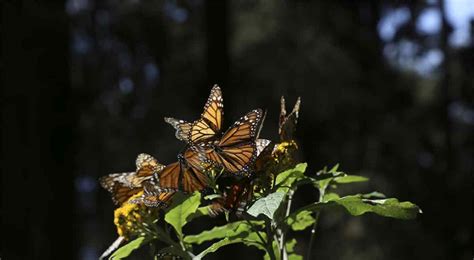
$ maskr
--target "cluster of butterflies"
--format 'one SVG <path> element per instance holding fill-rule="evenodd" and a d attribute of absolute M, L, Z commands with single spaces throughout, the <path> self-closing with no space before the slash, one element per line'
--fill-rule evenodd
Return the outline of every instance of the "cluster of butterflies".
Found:
<path fill-rule="evenodd" d="M 234 123 L 224 132 L 222 126 L 224 111 L 222 92 L 219 86 L 215 85 L 212 89 L 200 118 L 192 122 L 170 118 L 165 118 L 166 122 L 172 125 L 176 131 L 175 136 L 186 143 L 184 150 L 177 157 L 177 161 L 167 165 L 161 164 L 149 154 L 139 154 L 136 160 L 136 168 L 135 172 L 116 173 L 105 176 L 100 179 L 101 186 L 110 192 L 116 205 L 121 205 L 126 202 L 139 204 L 143 204 L 149 207 L 165 207 L 176 192 L 191 193 L 197 191 L 202 191 L 209 187 L 210 179 L 209 172 L 218 172 L 225 173 L 218 176 L 240 176 L 241 178 L 232 179 L 231 183 L 225 187 L 224 195 L 228 197 L 215 200 L 215 211 L 224 208 L 235 208 L 237 194 L 241 197 L 243 193 L 249 194 L 248 186 L 250 182 L 255 162 L 260 153 L 269 145 L 270 141 L 258 138 L 265 116 L 261 109 L 256 109 L 249 112 Z M 143 191 L 143 195 L 130 201 L 132 196 Z"/>

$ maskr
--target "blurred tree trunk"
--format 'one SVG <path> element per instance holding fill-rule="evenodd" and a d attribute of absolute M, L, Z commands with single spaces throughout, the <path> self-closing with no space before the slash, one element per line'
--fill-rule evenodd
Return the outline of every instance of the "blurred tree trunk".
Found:
<path fill-rule="evenodd" d="M 452 128 L 451 121 L 449 117 L 449 108 L 451 101 L 451 94 L 449 89 L 450 79 L 450 70 L 449 66 L 450 62 L 450 56 L 449 45 L 448 41 L 450 32 L 452 29 L 446 17 L 445 2 L 444 0 L 440 0 L 439 3 L 440 11 L 442 20 L 440 40 L 440 47 L 444 57 L 443 61 L 441 65 L 441 69 L 442 73 L 440 83 L 442 105 L 444 114 L 443 122 L 444 126 L 445 136 L 445 160 L 446 166 L 445 170 L 449 171 L 453 169 L 453 157 L 452 134 Z"/>
<path fill-rule="evenodd" d="M 40 5 L 38 1 L 7 1 L 3 3 L 2 18 L 2 57 L 2 67 L 3 79 L 2 98 L 2 222 L 5 226 L 2 233 L 2 259 L 71 259 L 73 242 L 72 225 L 72 209 L 73 179 L 72 166 L 73 142 L 73 128 L 76 118 L 71 102 L 71 95 L 69 86 L 68 47 L 68 27 L 63 0 Z"/>
<path fill-rule="evenodd" d="M 224 0 L 207 0 L 205 3 L 205 21 L 207 37 L 207 84 L 210 85 L 216 83 L 227 87 L 229 71 L 229 44 L 228 40 L 229 36 L 228 29 L 228 1 Z M 209 89 L 208 85 L 205 89 Z"/>

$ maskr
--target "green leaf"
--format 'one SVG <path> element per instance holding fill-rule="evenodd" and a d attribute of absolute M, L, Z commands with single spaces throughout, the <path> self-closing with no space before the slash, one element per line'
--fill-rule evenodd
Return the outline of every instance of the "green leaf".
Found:
<path fill-rule="evenodd" d="M 413 219 L 421 212 L 420 208 L 416 205 L 410 202 L 399 202 L 396 198 L 384 199 L 364 199 L 362 195 L 358 194 L 339 198 L 334 197 L 327 201 L 315 203 L 302 208 L 291 214 L 296 216 L 300 211 L 309 210 L 316 211 L 326 207 L 338 205 L 344 207 L 351 215 L 358 216 L 370 212 L 383 216 L 401 219 Z"/>
<path fill-rule="evenodd" d="M 329 170 L 329 173 L 337 173 L 337 171 L 339 167 L 339 163 L 338 163 L 334 166 L 332 166 L 334 167 L 330 169 L 332 170 Z"/>
<path fill-rule="evenodd" d="M 287 241 L 285 246 L 288 257 L 288 259 L 295 260 L 301 260 L 304 258 L 301 256 L 296 254 L 294 250 L 295 247 L 297 242 L 295 239 L 290 239 L 292 240 Z M 273 241 L 272 244 L 272 248 L 275 255 L 277 259 L 282 259 L 282 257 L 280 255 L 281 252 L 279 251 L 278 246 L 276 241 Z M 271 259 L 267 251 L 265 255 L 264 254 L 264 258 L 265 260 L 269 260 Z"/>
<path fill-rule="evenodd" d="M 265 233 L 259 231 L 255 231 L 254 228 L 263 228 L 264 221 L 238 221 L 222 226 L 216 227 L 210 230 L 201 233 L 197 235 L 189 235 L 184 238 L 184 242 L 189 243 L 200 244 L 206 241 L 221 239 L 221 240 L 214 243 L 194 258 L 199 259 L 210 253 L 217 251 L 220 248 L 229 244 L 242 243 L 248 246 L 255 246 L 260 249 L 264 250 L 264 246 L 260 238 L 256 232 L 259 232 L 260 236 L 265 239 Z"/>
<path fill-rule="evenodd" d="M 164 218 L 166 222 L 173 226 L 177 233 L 179 237 L 182 237 L 182 229 L 184 225 L 188 222 L 188 218 L 191 214 L 195 213 L 199 206 L 201 198 L 201 194 L 199 192 L 195 192 L 195 193 L 191 195 L 187 195 L 180 193 L 178 193 L 174 196 L 172 204 L 169 208 Z"/>
<path fill-rule="evenodd" d="M 293 168 L 280 173 L 277 175 L 276 180 L 277 191 L 288 192 L 288 191 L 291 187 L 295 181 L 299 180 L 305 177 L 304 173 L 306 169 L 307 165 L 306 163 L 300 163 Z"/>
<path fill-rule="evenodd" d="M 295 252 L 295 247 L 297 242 L 296 239 L 293 239 L 286 242 L 286 248 L 288 255 L 288 259 L 291 260 L 301 260 L 304 258 L 300 255 L 297 255 Z"/>
<path fill-rule="evenodd" d="M 259 232 L 259 235 L 256 232 L 249 233 L 245 232 L 238 235 L 227 237 L 219 241 L 214 243 L 209 247 L 193 258 L 196 259 L 200 259 L 206 255 L 210 253 L 215 252 L 220 248 L 229 244 L 242 243 L 248 246 L 254 246 L 261 250 L 265 250 L 265 247 L 259 236 L 266 240 L 266 234 L 262 232 Z"/>
<path fill-rule="evenodd" d="M 275 218 L 274 217 L 274 214 L 280 206 L 283 201 L 286 194 L 283 192 L 274 192 L 265 197 L 261 198 L 254 203 L 246 212 L 253 216 L 258 217 L 261 213 L 271 219 Z"/>
<path fill-rule="evenodd" d="M 143 245 L 147 243 L 152 239 L 148 237 L 138 237 L 138 238 L 130 242 L 116 250 L 109 258 L 111 260 L 116 260 L 123 259 L 127 257 L 135 250 L 139 248 Z"/>
<path fill-rule="evenodd" d="M 399 202 L 396 198 L 386 199 L 376 199 L 378 200 L 363 199 L 361 195 L 355 195 L 351 196 L 347 196 L 333 201 L 344 207 L 351 215 L 358 216 L 368 212 L 372 212 L 379 215 L 389 217 L 401 219 L 412 219 L 416 217 L 418 213 L 422 213 L 421 212 L 418 206 L 410 202 Z"/>
<path fill-rule="evenodd" d="M 265 221 L 236 221 L 222 226 L 214 227 L 213 229 L 204 231 L 199 234 L 195 235 L 189 235 L 183 238 L 186 243 L 191 243 L 200 244 L 206 241 L 228 237 L 237 236 L 243 233 L 248 233 L 252 232 L 253 227 L 262 227 Z"/>
<path fill-rule="evenodd" d="M 210 211 L 210 206 L 205 206 L 201 207 L 198 207 L 196 211 L 188 216 L 186 220 L 187 222 L 191 222 L 194 219 L 203 216 L 208 216 Z"/>
<path fill-rule="evenodd" d="M 290 215 L 286 220 L 286 224 L 291 227 L 292 230 L 296 231 L 300 231 L 305 229 L 313 224 L 315 220 L 313 216 L 312 217 L 312 212 L 308 210 L 303 210 L 294 215 Z"/>
<path fill-rule="evenodd" d="M 340 184 L 344 184 L 358 182 L 365 182 L 369 180 L 368 178 L 362 176 L 354 175 L 344 175 L 346 176 L 336 177 L 332 180 L 336 183 Z"/>
<path fill-rule="evenodd" d="M 322 201 L 325 202 L 332 200 L 335 200 L 340 198 L 340 196 L 338 194 L 331 192 L 329 193 L 324 194 Z"/>
<path fill-rule="evenodd" d="M 367 194 L 363 194 L 362 197 L 365 198 L 369 199 L 371 198 L 375 198 L 382 199 L 386 198 L 385 194 L 375 191 Z"/>

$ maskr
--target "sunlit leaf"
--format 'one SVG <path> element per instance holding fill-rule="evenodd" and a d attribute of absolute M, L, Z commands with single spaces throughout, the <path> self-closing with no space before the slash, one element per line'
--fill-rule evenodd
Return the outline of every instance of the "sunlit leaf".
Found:
<path fill-rule="evenodd" d="M 303 258 L 302 256 L 295 253 L 295 248 L 297 243 L 296 239 L 292 239 L 286 242 L 286 248 L 289 260 L 302 260 Z"/>
<path fill-rule="evenodd" d="M 375 191 L 370 193 L 364 194 L 362 196 L 363 198 L 372 199 L 370 198 L 375 198 L 382 199 L 386 198 L 385 194 Z"/>
<path fill-rule="evenodd" d="M 227 237 L 219 241 L 214 243 L 194 258 L 195 259 L 200 259 L 206 255 L 210 253 L 215 252 L 220 248 L 227 245 L 238 243 L 242 243 L 248 246 L 254 246 L 261 250 L 266 250 L 264 245 L 260 238 L 266 239 L 266 234 L 262 232 L 256 233 L 257 232 L 246 233 L 248 232 L 243 232 L 236 235 Z"/>
<path fill-rule="evenodd" d="M 285 194 L 284 192 L 274 192 L 265 197 L 261 198 L 254 203 L 247 211 L 247 213 L 255 217 L 257 217 L 262 214 L 268 217 L 268 218 L 272 219 L 274 218 L 274 214 L 280 206 L 283 200 L 284 200 Z"/>
<path fill-rule="evenodd" d="M 330 169 L 332 170 L 329 170 L 329 173 L 337 173 L 337 171 L 339 167 L 339 163 L 338 163 L 334 166 L 332 166 L 334 167 Z"/>
<path fill-rule="evenodd" d="M 293 216 L 297 214 L 301 211 L 308 210 L 315 211 L 332 206 L 343 206 L 351 215 L 358 216 L 370 212 L 383 216 L 401 219 L 414 219 L 421 211 L 418 206 L 410 202 L 399 202 L 396 198 L 384 199 L 365 199 L 359 194 L 357 195 L 347 196 L 339 198 L 335 197 L 327 201 L 314 203 L 298 210 L 292 214 Z"/>
<path fill-rule="evenodd" d="M 344 176 L 336 177 L 332 180 L 336 183 L 341 184 L 353 183 L 358 182 L 365 182 L 369 180 L 368 178 L 362 176 L 354 175 L 346 175 Z"/>
<path fill-rule="evenodd" d="M 313 212 L 308 210 L 303 210 L 294 215 L 289 215 L 291 216 L 286 219 L 286 224 L 291 227 L 292 230 L 297 231 L 303 230 L 310 226 L 314 223 L 315 219 L 312 215 Z"/>
<path fill-rule="evenodd" d="M 303 257 L 295 253 L 294 251 L 297 241 L 294 239 L 290 239 L 292 240 L 287 241 L 285 246 L 288 257 L 288 259 L 295 260 L 301 260 L 304 258 Z M 281 254 L 281 252 L 279 251 L 277 243 L 274 241 L 273 240 L 272 245 L 273 251 L 277 259 L 282 259 Z M 266 260 L 270 260 L 271 258 L 267 251 L 265 255 L 264 254 L 264 259 Z"/>
<path fill-rule="evenodd" d="M 110 257 L 109 259 L 113 260 L 117 260 L 126 258 L 127 257 L 135 250 L 139 248 L 143 245 L 147 243 L 151 240 L 151 238 L 145 237 L 138 237 L 138 238 L 130 242 L 116 250 Z"/>
<path fill-rule="evenodd" d="M 174 196 L 173 201 L 168 210 L 164 218 L 166 222 L 173 226 L 177 233 L 181 238 L 182 234 L 182 229 L 184 225 L 188 222 L 188 218 L 191 214 L 195 213 L 198 208 L 200 203 L 201 195 L 198 191 L 191 195 L 185 195 L 181 193 L 178 193 Z"/>
<path fill-rule="evenodd" d="M 305 177 L 304 173 L 306 169 L 307 165 L 306 163 L 301 163 L 297 165 L 292 169 L 287 170 L 277 175 L 276 180 L 277 191 L 288 192 L 288 191 L 291 187 L 295 181 L 299 180 Z"/>
<path fill-rule="evenodd" d="M 243 233 L 247 234 L 253 232 L 253 228 L 257 227 L 261 227 L 264 223 L 264 221 L 237 221 L 222 226 L 214 227 L 213 229 L 204 231 L 199 234 L 195 235 L 189 235 L 184 237 L 184 241 L 188 243 L 192 243 L 199 244 L 204 243 L 202 242 L 228 237 L 237 236 Z"/>
<path fill-rule="evenodd" d="M 340 198 L 340 196 L 338 194 L 331 192 L 324 194 L 323 199 L 322 201 L 325 202 L 332 200 L 335 200 Z"/>

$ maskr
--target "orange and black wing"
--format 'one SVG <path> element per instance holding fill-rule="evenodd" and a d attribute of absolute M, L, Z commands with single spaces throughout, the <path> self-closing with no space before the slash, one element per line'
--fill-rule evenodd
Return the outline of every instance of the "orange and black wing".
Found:
<path fill-rule="evenodd" d="M 204 155 L 200 155 L 195 149 L 189 148 L 191 149 L 186 150 L 182 156 L 178 161 L 167 166 L 159 173 L 159 186 L 166 189 L 173 189 L 191 193 L 195 191 L 200 191 L 207 187 L 209 182 L 208 178 L 205 172 L 205 159 Z"/>
<path fill-rule="evenodd" d="M 189 139 L 190 133 L 193 123 L 188 122 L 186 121 L 168 117 L 165 117 L 164 120 L 171 125 L 176 129 L 176 131 L 175 135 L 177 139 L 182 141 L 189 142 Z"/>
<path fill-rule="evenodd" d="M 228 172 L 240 175 L 249 172 L 253 163 L 254 163 L 257 156 L 257 148 L 255 142 L 247 141 L 249 142 L 240 143 L 232 146 L 215 148 L 217 147 L 211 147 L 206 150 L 207 155 L 208 159 L 215 162 L 219 165 L 223 167 Z"/>
<path fill-rule="evenodd" d="M 182 140 L 190 144 L 195 144 L 215 138 L 216 134 L 221 131 L 223 116 L 223 99 L 221 90 L 219 86 L 215 85 L 211 90 L 211 93 L 204 107 L 204 111 L 201 115 L 201 118 L 191 123 L 185 121 L 172 118 L 165 118 L 165 121 L 173 126 L 176 130 L 176 137 L 180 140 Z"/>
<path fill-rule="evenodd" d="M 258 154 L 258 147 L 255 141 L 261 126 L 263 117 L 263 113 L 261 109 L 257 109 L 248 113 L 237 121 L 227 130 L 219 141 L 214 145 L 207 146 L 206 155 L 208 159 L 215 162 L 223 167 L 227 171 L 236 174 L 248 173 Z"/>
<path fill-rule="evenodd" d="M 223 197 L 218 198 L 214 200 L 210 207 L 211 216 L 215 216 L 222 212 L 229 211 L 236 213 L 236 215 L 241 215 L 244 210 L 248 202 L 251 198 L 253 190 L 252 189 L 252 183 L 249 178 L 245 178 L 240 181 L 236 181 L 229 185 L 225 187 L 223 193 Z"/>
<path fill-rule="evenodd" d="M 136 167 L 137 167 L 135 176 L 131 176 L 130 181 L 129 179 L 130 185 L 130 187 L 140 187 L 143 181 L 150 179 L 152 176 L 162 170 L 165 166 L 159 163 L 158 162 L 155 158 L 150 155 L 144 153 L 140 154 L 139 154 L 136 160 Z"/>
<path fill-rule="evenodd" d="M 136 176 L 135 172 L 127 172 L 123 173 L 118 173 L 110 174 L 101 178 L 100 179 L 100 183 L 102 187 L 111 193 L 112 198 L 113 202 L 117 205 L 121 205 L 126 201 L 132 196 L 141 191 L 143 189 L 140 187 L 132 187 L 131 183 L 132 183 Z"/>
<path fill-rule="evenodd" d="M 154 183 L 150 181 L 143 182 L 143 187 L 144 191 L 143 195 L 136 199 L 130 201 L 130 203 L 139 204 L 143 204 L 149 207 L 167 207 L 171 201 L 172 198 L 176 191 L 172 190 L 163 189 Z"/>
<path fill-rule="evenodd" d="M 260 109 L 255 109 L 248 113 L 237 121 L 224 133 L 222 137 L 219 141 L 217 145 L 221 147 L 230 146 L 239 143 L 247 141 L 254 141 L 258 136 L 263 120 L 263 111 Z"/>
<path fill-rule="evenodd" d="M 166 166 L 159 174 L 159 183 L 160 187 L 170 189 L 178 190 L 180 187 L 181 169 L 181 165 L 179 161 L 177 161 Z"/>

